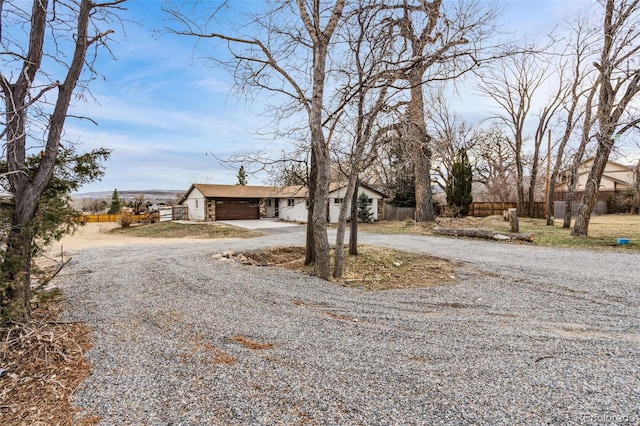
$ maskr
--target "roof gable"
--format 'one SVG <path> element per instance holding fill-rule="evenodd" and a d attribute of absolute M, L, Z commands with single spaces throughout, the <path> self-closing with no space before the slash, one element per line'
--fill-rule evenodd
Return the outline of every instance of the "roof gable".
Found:
<path fill-rule="evenodd" d="M 205 197 L 210 198 L 262 198 L 269 197 L 278 187 L 266 186 L 232 185 L 204 184 L 194 184 L 193 187 L 197 188 Z"/>
<path fill-rule="evenodd" d="M 262 186 L 240 185 L 200 184 L 192 184 L 181 198 L 180 203 L 184 201 L 195 188 L 206 198 L 308 198 L 308 188 L 301 185 L 278 187 L 280 186 Z M 329 193 L 342 189 L 346 186 L 346 182 L 330 182 Z M 365 184 L 360 184 L 360 186 L 380 195 L 383 199 L 386 195 Z"/>

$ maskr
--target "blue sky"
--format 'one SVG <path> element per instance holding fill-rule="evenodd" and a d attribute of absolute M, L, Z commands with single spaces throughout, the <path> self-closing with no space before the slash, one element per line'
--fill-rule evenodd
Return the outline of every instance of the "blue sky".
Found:
<path fill-rule="evenodd" d="M 101 57 L 99 68 L 106 78 L 93 81 L 91 91 L 96 100 L 76 101 L 72 114 L 88 116 L 97 122 L 98 126 L 86 121 L 68 119 L 66 126 L 67 136 L 84 150 L 105 147 L 113 150 L 111 158 L 106 164 L 106 173 L 102 181 L 84 186 L 80 192 L 97 191 L 162 189 L 185 190 L 194 182 L 233 184 L 236 180 L 236 171 L 223 167 L 214 157 L 227 158 L 233 153 L 253 151 L 258 147 L 276 151 L 287 148 L 286 144 L 255 135 L 269 123 L 259 104 L 234 97 L 230 92 L 232 78 L 224 71 L 204 65 L 199 57 L 214 48 L 212 40 L 201 40 L 196 48 L 196 39 L 172 35 L 163 29 L 170 24 L 168 16 L 161 11 L 162 2 L 158 0 L 128 0 L 126 15 L 141 24 L 126 24 L 125 35 L 120 28 L 111 48 L 117 60 Z M 502 1 L 505 12 L 505 21 L 519 34 L 531 36 L 544 33 L 562 21 L 563 16 L 594 3 L 580 0 L 534 1 Z M 244 8 L 257 7 L 260 2 L 230 0 L 231 7 Z M 265 175 L 249 177 L 249 184 L 264 184 Z"/>

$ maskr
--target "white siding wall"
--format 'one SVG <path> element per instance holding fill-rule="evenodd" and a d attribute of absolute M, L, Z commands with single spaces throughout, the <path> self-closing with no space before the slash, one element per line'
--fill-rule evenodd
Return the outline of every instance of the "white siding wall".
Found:
<path fill-rule="evenodd" d="M 204 221 L 206 212 L 206 201 L 204 196 L 197 188 L 193 188 L 193 189 L 188 196 L 185 201 L 183 201 L 182 205 L 188 205 L 189 218 L 190 220 L 199 221 Z"/>
<path fill-rule="evenodd" d="M 287 198 L 279 199 L 279 218 L 289 221 L 298 221 L 307 222 L 307 217 L 308 211 L 306 205 L 306 199 L 302 198 L 294 198 L 294 205 L 289 207 Z"/>
<path fill-rule="evenodd" d="M 288 206 L 288 198 L 279 198 L 279 218 L 289 221 L 302 222 L 306 222 L 308 213 L 306 205 L 306 199 L 302 198 L 294 198 L 294 206 Z M 189 219 L 196 221 L 204 221 L 206 213 L 206 201 L 204 195 L 196 188 L 194 188 L 182 204 L 188 206 L 189 212 Z M 330 223 L 337 223 L 339 214 L 340 204 L 335 204 L 335 198 L 343 198 L 347 188 L 345 188 L 329 193 L 329 219 Z M 358 194 L 365 193 L 372 201 L 370 208 L 375 221 L 378 219 L 378 204 L 380 200 L 379 195 L 372 191 L 361 187 Z M 265 201 L 266 206 L 265 209 L 266 217 L 271 218 L 275 217 L 275 199 L 271 199 L 271 206 Z"/>
<path fill-rule="evenodd" d="M 335 198 L 343 198 L 346 192 L 346 188 L 341 188 L 341 189 L 334 191 L 329 194 L 329 223 L 337 223 L 338 221 L 341 204 L 335 204 Z M 359 190 L 358 195 L 364 193 L 372 200 L 372 204 L 370 206 L 370 211 L 372 212 L 374 221 L 378 219 L 378 203 L 380 199 L 380 196 L 374 192 L 366 188 L 360 187 Z M 342 200 L 347 203 L 347 209 L 350 209 L 350 200 Z"/>

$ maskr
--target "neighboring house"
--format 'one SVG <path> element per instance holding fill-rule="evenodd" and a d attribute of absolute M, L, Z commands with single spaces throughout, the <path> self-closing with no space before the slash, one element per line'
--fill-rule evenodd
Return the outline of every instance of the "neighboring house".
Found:
<path fill-rule="evenodd" d="M 289 221 L 306 222 L 308 211 L 308 191 L 306 187 L 300 186 L 288 186 L 284 187 L 266 186 L 193 184 L 181 199 L 179 204 L 188 206 L 190 220 L 201 221 L 229 220 L 240 219 L 279 218 Z M 346 183 L 332 183 L 330 187 L 328 211 L 328 221 L 335 224 L 338 220 L 340 205 L 345 201 Z M 381 201 L 385 195 L 365 185 L 360 185 L 358 194 L 365 193 L 371 200 L 370 211 L 377 220 Z"/>
<path fill-rule="evenodd" d="M 607 161 L 600 184 L 598 200 L 606 201 L 613 195 L 625 193 L 633 188 L 634 176 L 634 171 L 633 167 L 624 165 L 613 161 Z M 581 163 L 577 172 L 577 184 L 575 190 L 574 200 L 579 199 L 584 192 L 587 180 L 595 158 L 591 158 Z M 560 181 L 556 186 L 555 191 L 555 200 L 560 201 L 565 200 L 568 187 L 568 182 L 569 176 L 567 171 L 561 176 Z"/>

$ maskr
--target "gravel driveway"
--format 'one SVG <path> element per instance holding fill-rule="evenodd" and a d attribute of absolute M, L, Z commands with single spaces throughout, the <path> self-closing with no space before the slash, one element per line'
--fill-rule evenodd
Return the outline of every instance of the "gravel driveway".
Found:
<path fill-rule="evenodd" d="M 342 287 L 287 270 L 246 266 L 211 259 L 211 255 L 223 251 L 287 244 L 303 244 L 303 232 L 276 234 L 248 240 L 224 240 L 166 245 L 99 248 L 78 251 L 55 281 L 67 294 L 71 319 L 86 321 L 93 330 L 94 347 L 88 354 L 95 371 L 75 395 L 75 403 L 89 414 L 102 416 L 102 424 L 196 425 L 259 424 L 361 424 L 366 425 L 429 424 L 640 424 L 640 254 L 566 250 L 503 243 L 426 237 L 361 234 L 360 243 L 391 246 L 462 261 L 465 265 L 456 283 L 435 288 L 369 292 Z"/>

